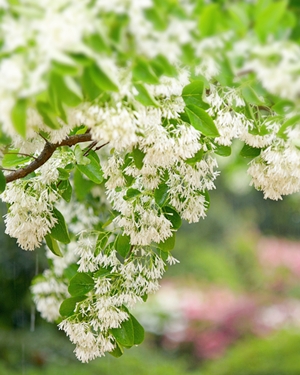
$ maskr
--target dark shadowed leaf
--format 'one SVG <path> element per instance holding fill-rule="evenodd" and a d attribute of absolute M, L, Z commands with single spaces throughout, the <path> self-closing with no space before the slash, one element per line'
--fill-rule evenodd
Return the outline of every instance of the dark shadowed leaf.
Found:
<path fill-rule="evenodd" d="M 130 347 L 134 345 L 134 333 L 133 324 L 131 319 L 129 316 L 129 320 L 123 321 L 120 327 L 121 328 L 114 328 L 110 330 L 111 334 L 115 337 L 116 341 L 121 345 L 126 347 Z"/>
<path fill-rule="evenodd" d="M 164 215 L 172 224 L 173 229 L 177 230 L 178 229 L 179 229 L 182 223 L 181 217 L 180 216 L 177 212 L 177 211 L 172 208 L 168 206 L 164 206 L 163 209 Z"/>
<path fill-rule="evenodd" d="M 86 273 L 80 272 L 79 272 L 70 280 L 70 284 L 68 288 L 69 293 L 74 297 L 83 295 L 87 293 L 93 289 L 94 287 L 94 282 L 93 278 Z"/>
<path fill-rule="evenodd" d="M 4 175 L 1 169 L 0 172 L 0 193 L 3 193 L 5 189 L 6 185 L 6 180 Z"/>
<path fill-rule="evenodd" d="M 74 311 L 75 313 L 76 304 L 86 299 L 88 297 L 81 295 L 83 296 L 72 297 L 67 299 L 63 301 L 60 307 L 59 312 L 62 317 L 67 317 L 73 315 Z"/>
<path fill-rule="evenodd" d="M 117 237 L 116 244 L 116 249 L 119 254 L 123 257 L 125 258 L 128 253 L 129 252 L 131 247 L 130 240 L 130 236 L 126 235 L 120 235 Z"/>
<path fill-rule="evenodd" d="M 70 239 L 67 227 L 65 221 L 64 216 L 55 208 L 53 208 L 53 216 L 57 219 L 57 223 L 55 225 L 51 230 L 50 235 L 55 239 L 61 242 L 66 244 L 70 243 Z"/>
<path fill-rule="evenodd" d="M 51 252 L 57 256 L 62 257 L 63 257 L 63 254 L 62 254 L 59 246 L 56 240 L 50 235 L 46 235 L 45 238 L 46 243 Z"/>
<path fill-rule="evenodd" d="M 24 138 L 26 134 L 26 115 L 27 103 L 26 99 L 18 99 L 11 112 L 11 117 L 13 125 L 18 133 Z"/>

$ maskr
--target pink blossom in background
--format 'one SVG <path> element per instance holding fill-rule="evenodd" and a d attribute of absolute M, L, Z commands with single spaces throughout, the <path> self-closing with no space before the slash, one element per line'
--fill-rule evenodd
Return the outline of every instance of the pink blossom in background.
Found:
<path fill-rule="evenodd" d="M 271 267 L 275 268 L 284 267 L 290 270 L 295 276 L 300 277 L 300 242 L 290 241 L 285 239 L 271 238 L 261 238 L 258 243 L 257 247 L 259 260 L 263 267 Z"/>
<path fill-rule="evenodd" d="M 250 292 L 244 291 L 234 291 L 224 285 L 193 283 L 185 281 L 165 281 L 156 296 L 152 297 L 152 312 L 147 319 L 148 324 L 155 313 L 161 324 L 149 330 L 160 337 L 160 345 L 168 350 L 193 353 L 196 360 L 214 359 L 222 356 L 229 347 L 247 336 L 267 336 L 277 330 L 288 328 L 300 329 L 300 301 L 286 293 L 299 285 L 300 269 L 300 243 L 276 238 L 261 238 L 253 251 L 257 258 L 260 273 L 262 277 L 259 288 Z M 280 269 L 285 269 L 290 272 L 277 273 Z"/>

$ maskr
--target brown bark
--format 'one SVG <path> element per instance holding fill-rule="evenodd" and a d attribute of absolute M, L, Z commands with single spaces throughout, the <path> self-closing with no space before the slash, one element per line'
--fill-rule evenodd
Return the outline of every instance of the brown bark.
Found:
<path fill-rule="evenodd" d="M 46 140 L 45 146 L 40 155 L 36 158 L 29 164 L 23 168 L 17 170 L 5 176 L 6 182 L 8 183 L 24 177 L 31 173 L 40 167 L 48 160 L 49 160 L 52 155 L 57 148 L 63 146 L 70 146 L 70 147 L 79 143 L 85 142 L 92 141 L 91 135 L 89 132 L 84 134 L 74 135 L 67 138 L 60 142 L 55 144 L 51 143 Z"/>

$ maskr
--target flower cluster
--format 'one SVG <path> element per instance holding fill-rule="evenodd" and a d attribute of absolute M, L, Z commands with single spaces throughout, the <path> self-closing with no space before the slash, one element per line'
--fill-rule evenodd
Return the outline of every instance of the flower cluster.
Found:
<path fill-rule="evenodd" d="M 48 247 L 46 254 L 50 264 L 52 265 L 50 269 L 46 269 L 42 275 L 38 275 L 33 281 L 31 289 L 36 306 L 42 317 L 49 322 L 53 322 L 59 319 L 60 315 L 59 310 L 60 305 L 66 298 L 70 297 L 68 290 L 68 277 L 73 276 L 73 272 L 77 269 L 76 264 L 78 260 L 78 256 L 76 252 L 77 246 L 76 237 L 67 245 L 60 246 L 63 257 L 59 257 L 51 252 Z M 86 230 L 92 226 L 97 224 L 99 220 L 93 213 L 91 209 L 87 208 L 83 205 L 73 201 L 68 205 L 61 200 L 58 205 L 60 210 L 68 220 L 68 226 L 70 231 L 74 234 Z"/>
<path fill-rule="evenodd" d="M 36 170 L 35 176 L 28 180 L 18 180 L 11 183 L 1 195 L 2 201 L 9 204 L 9 210 L 5 217 L 6 233 L 12 237 L 16 238 L 20 247 L 26 250 L 33 250 L 38 247 L 40 247 L 42 242 L 45 237 L 57 223 L 57 218 L 53 210 L 55 205 L 60 198 L 56 185 L 59 180 L 59 172 L 57 168 L 62 168 L 66 165 L 74 160 L 74 156 L 73 152 L 66 152 L 56 151 L 50 160 Z"/>
<path fill-rule="evenodd" d="M 248 171 L 252 178 L 252 182 L 256 189 L 264 191 L 264 197 L 276 200 L 282 199 L 282 195 L 288 195 L 299 191 L 300 175 L 300 151 L 298 147 L 298 142 L 300 134 L 299 129 L 299 124 L 294 129 L 287 129 L 285 133 L 287 139 L 277 139 L 270 145 L 261 151 L 260 156 L 251 162 Z"/>

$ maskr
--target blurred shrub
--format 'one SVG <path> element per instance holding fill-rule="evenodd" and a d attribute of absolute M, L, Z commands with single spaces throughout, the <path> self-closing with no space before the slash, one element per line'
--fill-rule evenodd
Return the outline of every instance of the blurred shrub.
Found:
<path fill-rule="evenodd" d="M 244 342 L 240 342 L 233 348 L 222 358 L 209 364 L 201 375 L 290 375 L 300 375 L 300 369 L 299 351 L 300 347 L 300 333 L 296 334 L 288 331 L 283 331 L 275 334 L 270 337 L 262 339 L 260 338 L 253 338 Z"/>

